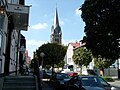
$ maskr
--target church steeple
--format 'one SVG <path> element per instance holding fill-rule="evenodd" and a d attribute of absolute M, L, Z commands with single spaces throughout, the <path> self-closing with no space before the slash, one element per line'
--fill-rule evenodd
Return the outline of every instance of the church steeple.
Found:
<path fill-rule="evenodd" d="M 59 27 L 59 21 L 58 16 L 57 7 L 55 11 L 54 24 L 54 30 L 58 25 Z"/>
<path fill-rule="evenodd" d="M 61 41 L 62 37 L 62 34 L 61 29 L 59 25 L 59 21 L 58 16 L 57 7 L 55 11 L 54 21 L 51 29 L 51 33 L 50 37 L 51 43 L 56 43 L 61 44 L 61 43 L 62 39 Z"/>

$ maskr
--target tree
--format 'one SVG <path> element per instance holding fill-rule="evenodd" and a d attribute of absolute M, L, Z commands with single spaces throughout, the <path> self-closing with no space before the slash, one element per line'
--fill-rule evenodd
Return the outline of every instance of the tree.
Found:
<path fill-rule="evenodd" d="M 66 50 L 65 46 L 59 45 L 56 43 L 46 43 L 48 44 L 44 44 L 41 46 L 36 50 L 36 54 L 39 60 L 40 60 L 40 64 L 41 64 L 41 60 L 40 53 L 43 52 L 44 52 L 45 56 L 44 55 L 43 67 L 46 68 L 50 67 L 51 65 L 54 69 L 55 63 L 57 65 L 63 60 L 66 53 L 67 48 Z"/>
<path fill-rule="evenodd" d="M 54 66 L 59 68 L 60 67 L 64 67 L 65 63 L 64 59 L 63 61 L 62 59 L 58 64 L 54 64 L 56 65 Z"/>
<path fill-rule="evenodd" d="M 83 65 L 87 67 L 92 60 L 92 55 L 90 51 L 84 47 L 79 47 L 81 48 L 78 48 L 74 50 L 73 59 L 74 63 L 82 68 L 82 64 Z"/>
<path fill-rule="evenodd" d="M 85 1 L 81 8 L 80 8 L 82 12 L 81 16 L 86 25 L 84 31 L 86 35 L 85 37 L 84 35 L 83 42 L 86 42 L 86 47 L 91 50 L 93 55 L 96 56 L 101 55 L 102 58 L 105 58 L 110 60 L 114 60 L 119 58 L 120 56 L 120 23 L 120 0 L 85 0 Z"/>
<path fill-rule="evenodd" d="M 100 72 L 103 77 L 104 73 L 104 69 L 107 68 L 112 65 L 115 61 L 115 60 L 108 59 L 102 58 L 101 58 L 100 54 L 98 57 L 94 57 L 95 66 L 100 69 Z"/>

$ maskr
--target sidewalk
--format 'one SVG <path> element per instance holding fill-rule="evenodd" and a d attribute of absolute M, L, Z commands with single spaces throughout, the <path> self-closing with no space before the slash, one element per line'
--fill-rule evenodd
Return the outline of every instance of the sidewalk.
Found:
<path fill-rule="evenodd" d="M 42 80 L 43 82 L 42 90 L 55 90 L 53 88 L 48 85 L 49 80 L 48 79 L 44 79 Z"/>
<path fill-rule="evenodd" d="M 54 90 L 54 89 L 50 87 L 47 83 L 43 82 L 43 85 L 42 90 Z"/>
<path fill-rule="evenodd" d="M 120 79 L 115 79 L 115 81 L 113 82 L 107 82 L 112 85 L 110 86 L 114 86 L 120 88 Z"/>
<path fill-rule="evenodd" d="M 3 78 L 4 77 L 0 77 L 0 90 L 2 90 Z"/>

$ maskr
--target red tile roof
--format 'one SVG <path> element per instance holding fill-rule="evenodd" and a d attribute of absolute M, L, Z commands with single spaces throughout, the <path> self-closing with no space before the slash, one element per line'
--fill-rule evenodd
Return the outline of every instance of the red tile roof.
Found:
<path fill-rule="evenodd" d="M 75 48 L 76 48 L 80 47 L 80 43 L 76 43 L 78 42 L 74 43 L 68 43 L 70 44 Z"/>
<path fill-rule="evenodd" d="M 77 43 L 68 43 L 70 44 L 75 48 L 77 48 L 85 45 L 85 43 L 75 42 Z"/>

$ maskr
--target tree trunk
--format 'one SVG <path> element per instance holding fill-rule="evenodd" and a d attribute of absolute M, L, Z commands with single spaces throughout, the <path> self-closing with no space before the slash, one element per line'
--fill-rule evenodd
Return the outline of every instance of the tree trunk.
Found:
<path fill-rule="evenodd" d="M 80 66 L 80 76 L 82 73 L 82 66 Z"/>
<path fill-rule="evenodd" d="M 104 68 L 103 68 L 101 69 L 100 70 L 100 76 L 104 76 Z"/>
<path fill-rule="evenodd" d="M 54 73 L 54 63 L 52 66 L 52 77 Z"/>

